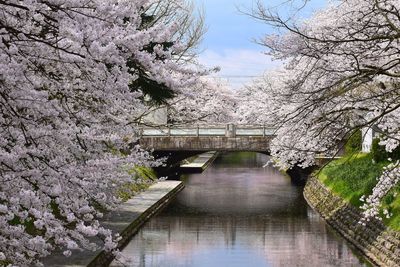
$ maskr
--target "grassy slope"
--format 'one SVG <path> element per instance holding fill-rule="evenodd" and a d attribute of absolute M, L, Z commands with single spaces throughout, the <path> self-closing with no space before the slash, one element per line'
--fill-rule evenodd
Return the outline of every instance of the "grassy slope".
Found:
<path fill-rule="evenodd" d="M 374 163 L 370 154 L 358 154 L 347 156 L 331 162 L 323 169 L 317 173 L 318 178 L 334 192 L 355 206 L 360 207 L 362 203 L 359 198 L 363 195 L 369 195 L 377 182 L 376 178 L 379 177 L 382 172 L 383 167 L 389 164 L 389 162 L 384 162 Z M 384 198 L 382 205 L 383 207 L 388 209 L 394 215 L 389 219 L 384 219 L 385 224 L 396 230 L 400 230 L 400 186 L 398 186 Z"/>
<path fill-rule="evenodd" d="M 133 177 L 132 183 L 130 183 L 126 184 L 123 188 L 121 188 L 118 195 L 124 201 L 126 201 L 131 198 L 138 193 L 143 191 L 146 189 L 157 180 L 157 176 L 155 172 L 150 168 L 142 167 L 136 167 L 129 171 L 129 172 Z"/>

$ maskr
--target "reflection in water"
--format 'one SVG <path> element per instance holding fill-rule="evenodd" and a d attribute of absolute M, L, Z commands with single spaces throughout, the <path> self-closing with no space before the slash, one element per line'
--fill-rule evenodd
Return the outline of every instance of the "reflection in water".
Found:
<path fill-rule="evenodd" d="M 271 167 L 261 168 L 268 160 L 265 155 L 252 153 L 235 153 L 223 155 L 203 174 L 190 175 L 186 181 L 186 187 L 170 205 L 160 214 L 149 221 L 146 225 L 131 241 L 123 251 L 128 266 L 200 266 L 204 267 L 223 266 L 364 266 L 341 238 L 336 237 L 314 211 L 308 207 L 302 195 L 302 188 L 292 186 L 289 179 Z M 115 261 L 111 266 L 123 266 Z"/>

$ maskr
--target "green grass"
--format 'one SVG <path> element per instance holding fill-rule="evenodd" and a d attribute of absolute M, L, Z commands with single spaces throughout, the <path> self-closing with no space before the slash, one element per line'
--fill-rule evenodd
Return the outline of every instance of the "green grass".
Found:
<path fill-rule="evenodd" d="M 381 175 L 383 168 L 390 163 L 386 161 L 376 163 L 374 162 L 371 154 L 365 154 L 359 153 L 346 156 L 340 159 L 331 162 L 317 173 L 317 177 L 328 187 L 335 193 L 356 207 L 360 207 L 363 203 L 359 200 L 363 195 L 368 196 L 377 182 L 377 178 Z M 393 214 L 390 219 L 384 218 L 384 223 L 395 230 L 400 230 L 400 186 L 397 186 L 382 200 L 382 212 L 385 207 L 387 209 Z"/>
<path fill-rule="evenodd" d="M 383 209 L 387 209 L 389 212 L 393 214 L 389 219 L 385 218 L 384 218 L 383 214 L 382 216 L 384 219 L 384 223 L 389 226 L 393 229 L 400 231 L 400 185 L 398 185 L 393 189 L 391 190 L 383 200 L 383 201 L 382 205 Z"/>
<path fill-rule="evenodd" d="M 152 168 L 140 166 L 133 167 L 128 167 L 124 170 L 132 176 L 132 181 L 123 185 L 117 192 L 117 196 L 123 200 L 124 202 L 128 200 L 138 193 L 143 191 L 146 189 L 158 179 L 156 174 Z M 112 154 L 120 156 L 125 156 L 126 152 L 121 151 L 116 148 L 112 143 L 108 144 L 108 148 Z"/>
<path fill-rule="evenodd" d="M 123 201 L 127 201 L 128 200 L 138 193 L 143 191 L 149 187 L 152 183 L 157 180 L 157 176 L 155 172 L 151 168 L 141 167 L 135 167 L 128 171 L 132 176 L 132 182 L 126 184 L 119 190 L 118 195 Z"/>

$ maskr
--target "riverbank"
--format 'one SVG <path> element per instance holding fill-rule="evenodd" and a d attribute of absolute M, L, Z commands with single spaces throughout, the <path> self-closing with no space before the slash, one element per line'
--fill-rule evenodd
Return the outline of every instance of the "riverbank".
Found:
<path fill-rule="evenodd" d="M 379 220 L 372 220 L 364 226 L 358 223 L 361 218 L 361 211 L 330 191 L 321 181 L 314 177 L 310 177 L 304 189 L 304 196 L 310 206 L 320 214 L 326 221 L 330 225 L 335 229 L 374 263 L 380 266 L 400 266 L 400 232 L 394 231 L 387 227 Z"/>
<path fill-rule="evenodd" d="M 372 153 L 351 153 L 343 158 L 331 161 L 321 170 L 316 173 L 317 178 L 332 192 L 340 197 L 358 209 L 364 204 L 363 199 L 371 194 L 372 190 L 377 184 L 377 177 L 380 177 L 386 166 L 390 164 L 390 160 L 376 160 Z M 381 200 L 380 216 L 383 220 L 384 224 L 394 230 L 400 231 L 400 185 L 397 185 L 388 192 Z M 388 212 L 391 216 L 385 216 Z"/>
<path fill-rule="evenodd" d="M 112 230 L 115 233 L 120 233 L 121 239 L 117 247 L 122 248 L 126 243 L 139 229 L 145 222 L 163 208 L 184 188 L 184 184 L 179 181 L 162 181 L 151 186 L 145 191 L 135 196 L 129 200 L 121 204 L 118 209 L 106 214 L 101 222 L 101 224 Z M 107 266 L 111 261 L 113 257 L 101 250 L 95 251 L 85 251 L 81 252 L 77 251 L 73 252 L 72 256 L 67 258 L 60 252 L 56 252 L 43 260 L 45 266 L 59 267 L 66 266 Z"/>

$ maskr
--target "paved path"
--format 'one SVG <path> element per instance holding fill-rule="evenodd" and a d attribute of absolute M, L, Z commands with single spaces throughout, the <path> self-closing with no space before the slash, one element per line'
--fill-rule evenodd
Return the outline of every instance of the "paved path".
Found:
<path fill-rule="evenodd" d="M 198 155 L 192 162 L 181 165 L 180 167 L 183 172 L 201 172 L 205 170 L 214 160 L 217 156 L 219 152 L 213 151 L 209 152 L 208 152 Z"/>
<path fill-rule="evenodd" d="M 182 190 L 184 186 L 181 181 L 162 181 L 151 186 L 145 191 L 134 197 L 121 205 L 118 209 L 107 214 L 101 222 L 105 226 L 113 231 L 114 233 L 119 232 L 123 239 L 120 244 L 122 245 L 127 242 L 147 220 L 162 208 L 166 206 L 170 200 L 174 198 L 177 193 Z M 53 267 L 76 266 L 107 266 L 105 262 L 109 262 L 109 259 L 105 253 L 100 250 L 93 252 L 87 251 L 81 252 L 77 251 L 73 253 L 71 257 L 67 258 L 57 251 L 43 261 L 45 266 Z"/>

